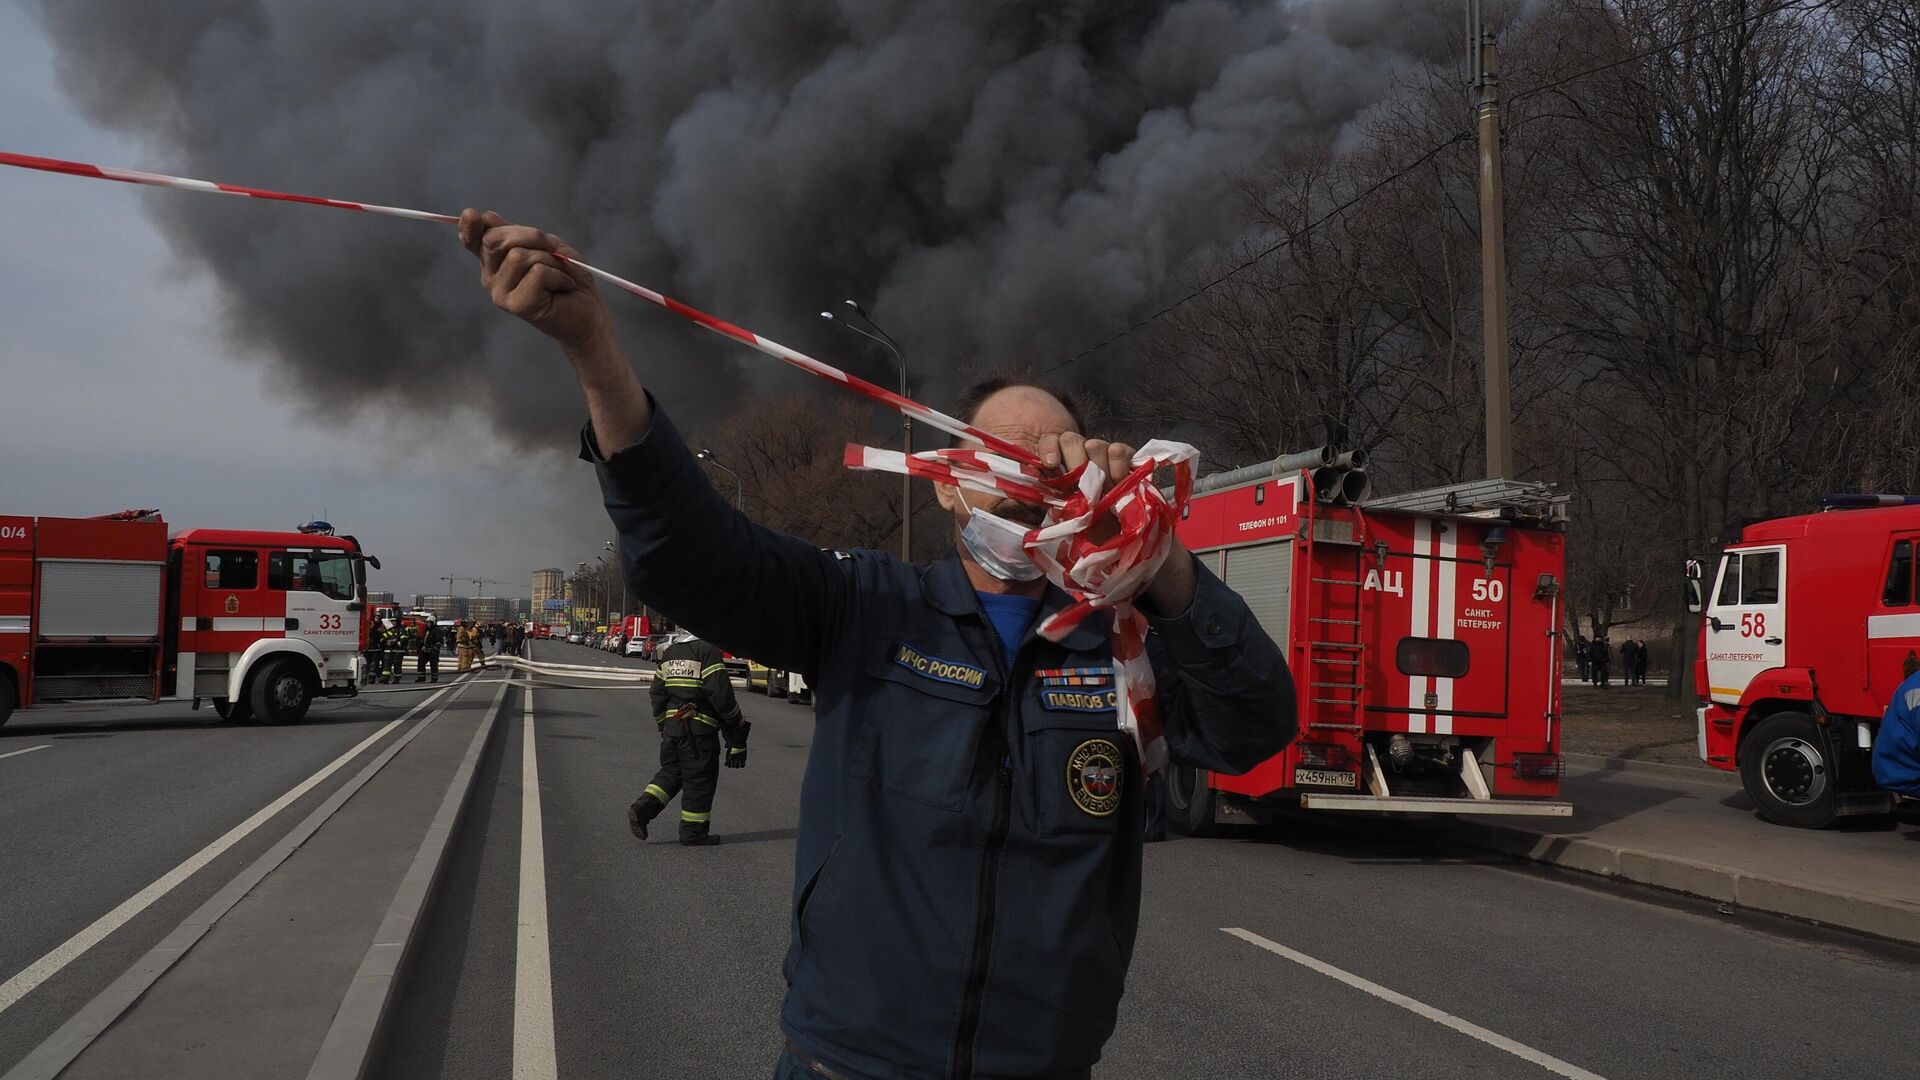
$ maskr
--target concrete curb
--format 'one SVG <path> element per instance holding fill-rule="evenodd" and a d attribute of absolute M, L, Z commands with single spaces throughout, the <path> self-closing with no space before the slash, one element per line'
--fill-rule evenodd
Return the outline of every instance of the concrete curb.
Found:
<path fill-rule="evenodd" d="M 1756 875 L 1727 867 L 1599 842 L 1581 837 L 1546 835 L 1506 825 L 1462 821 L 1456 824 L 1454 837 L 1463 843 L 1540 863 L 1869 935 L 1920 946 L 1920 907 L 1885 898 Z"/>
<path fill-rule="evenodd" d="M 444 798 L 339 1007 L 307 1075 L 309 1080 L 360 1080 L 368 1076 L 400 996 L 399 990 L 421 939 L 420 929 L 437 892 L 451 849 L 477 781 L 479 767 L 499 717 L 509 684 L 503 680 L 447 789 Z"/>

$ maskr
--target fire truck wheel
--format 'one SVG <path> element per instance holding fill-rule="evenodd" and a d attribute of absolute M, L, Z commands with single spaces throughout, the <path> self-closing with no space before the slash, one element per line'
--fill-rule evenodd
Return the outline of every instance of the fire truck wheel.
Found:
<path fill-rule="evenodd" d="M 4 725 L 13 713 L 17 700 L 17 689 L 10 672 L 0 667 L 0 725 Z"/>
<path fill-rule="evenodd" d="M 1804 828 L 1822 828 L 1834 822 L 1837 793 L 1822 734 L 1809 715 L 1797 712 L 1778 712 L 1761 721 L 1741 747 L 1740 765 L 1744 788 L 1764 819 L 1782 825 Z"/>
<path fill-rule="evenodd" d="M 1168 825 L 1178 834 L 1194 837 L 1214 836 L 1219 830 L 1214 817 L 1214 793 L 1199 770 L 1189 765 L 1169 763 L 1161 774 L 1165 794 Z"/>
<path fill-rule="evenodd" d="M 299 720 L 306 714 L 313 698 L 313 690 L 309 678 L 298 661 L 282 659 L 271 662 L 253 680 L 248 692 L 249 702 L 255 714 L 269 723 L 291 723 Z"/>
<path fill-rule="evenodd" d="M 219 718 L 224 721 L 239 723 L 248 722 L 252 717 L 252 709 L 244 699 L 237 702 L 230 701 L 226 699 L 214 699 L 212 703 L 214 710 Z"/>

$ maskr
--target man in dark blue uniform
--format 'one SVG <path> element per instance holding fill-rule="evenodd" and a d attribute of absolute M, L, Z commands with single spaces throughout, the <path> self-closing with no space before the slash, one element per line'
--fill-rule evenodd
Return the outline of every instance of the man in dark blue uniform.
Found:
<path fill-rule="evenodd" d="M 804 676 L 815 691 L 816 729 L 803 783 L 782 1028 L 787 1040 L 777 1078 L 1086 1078 L 1113 1029 L 1138 923 L 1144 793 L 1136 752 L 1117 722 L 1106 619 L 1090 619 L 1058 644 L 1037 637 L 1032 627 L 1070 600 L 976 519 L 977 511 L 1033 522 L 1031 509 L 941 486 L 938 498 L 955 515 L 956 550 L 929 567 L 911 566 L 879 551 L 833 554 L 751 523 L 716 492 L 621 350 L 591 278 L 555 257 L 572 251 L 547 234 L 469 210 L 460 225 L 493 302 L 558 340 L 575 369 L 591 415 L 582 454 L 596 464 L 630 585 L 675 621 L 728 650 Z M 1178 546 L 1138 602 L 1151 621 L 1149 643 L 1172 756 L 1212 770 L 1240 773 L 1276 754 L 1295 733 L 1294 690 L 1281 654 L 1242 601 Z M 985 385 L 959 410 L 978 426 L 1035 450 L 1050 466 L 1128 472 L 1131 447 L 1084 438 L 1067 402 L 1035 386 Z"/>

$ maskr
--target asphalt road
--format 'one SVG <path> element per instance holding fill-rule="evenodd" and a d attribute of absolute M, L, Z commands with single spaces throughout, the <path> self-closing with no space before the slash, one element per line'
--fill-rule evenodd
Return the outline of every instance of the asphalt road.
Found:
<path fill-rule="evenodd" d="M 230 724 L 184 705 L 67 707 L 17 712 L 0 733 L 0 963 L 0 1072 L 31 1050 L 353 773 L 340 767 L 205 860 L 196 858 L 429 696 L 408 686 L 351 699 L 317 701 L 304 721 L 294 725 Z M 89 941 L 88 929 L 111 929 Z"/>
<path fill-rule="evenodd" d="M 1143 921 L 1120 1023 L 1097 1077 L 1699 1077 L 1920 1075 L 1912 1022 L 1920 992 L 1920 952 L 1546 872 L 1453 851 L 1440 831 L 1308 821 L 1211 840 L 1177 840 L 1149 848 Z M 531 694 L 544 875 L 547 978 L 540 981 L 518 914 L 522 900 L 524 733 L 520 707 L 489 757 L 388 1045 L 383 1077 L 479 1080 L 516 1075 L 515 1046 L 515 1005 L 552 995 L 552 1060 L 558 1077 L 765 1077 L 775 1056 L 799 777 L 810 737 L 811 710 L 743 695 L 755 733 L 749 769 L 723 773 L 714 821 L 726 844 L 685 850 L 660 835 L 645 845 L 628 834 L 623 810 L 654 768 L 656 743 L 640 690 L 538 689 Z M 573 646 L 538 642 L 536 658 L 626 664 Z M 546 1076 L 536 1054 L 519 1075 Z"/>

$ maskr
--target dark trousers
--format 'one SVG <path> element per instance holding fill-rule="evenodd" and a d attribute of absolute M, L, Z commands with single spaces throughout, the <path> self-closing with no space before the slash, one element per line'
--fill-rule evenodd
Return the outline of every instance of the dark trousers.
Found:
<path fill-rule="evenodd" d="M 416 682 L 424 681 L 430 673 L 433 680 L 437 682 L 439 654 L 438 649 L 422 649 L 416 656 Z"/>
<path fill-rule="evenodd" d="M 721 743 L 718 734 L 698 734 L 689 736 L 662 736 L 660 747 L 660 769 L 633 804 L 634 814 L 644 821 L 652 821 L 677 794 L 681 797 L 680 839 L 683 844 L 708 836 L 720 765 Z"/>

